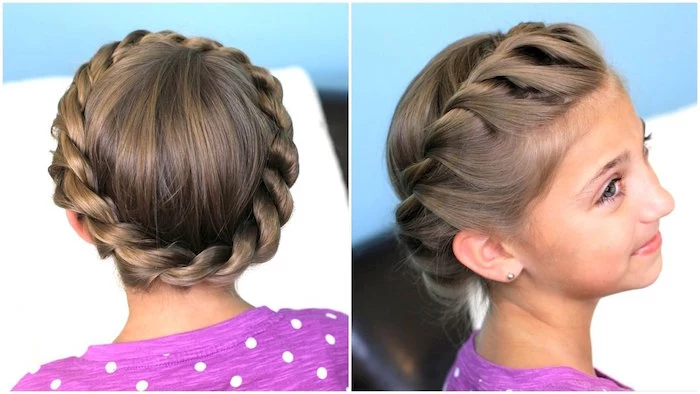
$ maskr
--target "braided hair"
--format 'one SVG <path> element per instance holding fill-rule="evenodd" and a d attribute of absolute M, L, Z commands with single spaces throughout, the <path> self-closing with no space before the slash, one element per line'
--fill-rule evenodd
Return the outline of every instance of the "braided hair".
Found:
<path fill-rule="evenodd" d="M 460 230 L 473 230 L 504 240 L 518 239 L 526 228 L 528 210 L 538 198 L 546 194 L 558 164 L 577 136 L 574 123 L 562 120 L 584 103 L 593 92 L 606 86 L 609 80 L 619 81 L 600 55 L 595 42 L 587 30 L 572 24 L 521 23 L 505 33 L 480 34 L 457 41 L 436 55 L 413 80 L 397 105 L 387 140 L 387 162 L 391 182 L 400 200 L 396 210 L 397 234 L 409 255 L 408 260 L 421 275 L 430 292 L 448 307 L 449 314 L 469 317 L 472 301 L 480 298 L 488 303 L 488 282 L 468 269 L 456 259 L 452 251 L 452 240 Z"/>
<path fill-rule="evenodd" d="M 249 266 L 267 261 L 276 253 L 280 238 L 280 228 L 289 220 L 293 206 L 290 189 L 298 177 L 298 156 L 293 137 L 292 122 L 282 103 L 282 88 L 278 80 L 265 69 L 252 64 L 243 52 L 206 38 L 189 38 L 171 31 L 151 32 L 137 29 L 122 40 L 102 46 L 90 60 L 79 67 L 69 88 L 60 100 L 51 133 L 58 143 L 48 172 L 55 182 L 54 202 L 60 207 L 78 212 L 90 234 L 102 259 L 113 255 L 122 282 L 129 287 L 147 290 L 156 280 L 182 289 L 203 282 L 231 288 L 237 277 Z"/>

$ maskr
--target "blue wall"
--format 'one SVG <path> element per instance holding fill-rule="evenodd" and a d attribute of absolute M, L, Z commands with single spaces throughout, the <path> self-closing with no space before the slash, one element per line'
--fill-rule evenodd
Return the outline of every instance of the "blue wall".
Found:
<path fill-rule="evenodd" d="M 88 60 L 102 44 L 122 39 L 128 32 L 141 28 L 153 31 L 169 29 L 187 35 L 204 36 L 243 50 L 254 63 L 270 68 L 297 65 L 305 68 L 319 89 L 348 91 L 348 4 L 164 4 L 135 3 L 123 4 L 25 4 L 3 4 L 3 51 L 4 59 L 3 82 L 36 77 L 61 75 L 72 76 L 79 65 Z"/>
<path fill-rule="evenodd" d="M 393 210 L 398 201 L 390 186 L 384 163 L 384 146 L 390 120 L 397 102 L 410 81 L 431 58 L 451 42 L 475 33 L 499 30 L 505 31 L 521 21 L 572 22 L 586 27 L 594 33 L 602 45 L 606 58 L 628 81 L 631 96 L 639 114 L 645 117 L 673 110 L 697 102 L 697 4 L 553 4 L 352 4 L 352 239 L 354 245 L 391 226 L 393 222 Z"/>

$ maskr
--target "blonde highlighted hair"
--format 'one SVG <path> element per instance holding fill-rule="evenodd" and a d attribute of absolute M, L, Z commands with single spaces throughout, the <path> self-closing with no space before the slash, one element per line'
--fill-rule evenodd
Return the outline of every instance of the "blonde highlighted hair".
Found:
<path fill-rule="evenodd" d="M 78 69 L 70 86 L 60 101 L 52 129 L 57 145 L 49 172 L 55 183 L 54 201 L 60 207 L 77 212 L 82 218 L 102 258 L 113 256 L 122 281 L 128 287 L 147 290 L 156 280 L 182 289 L 204 282 L 230 288 L 241 272 L 251 265 L 269 260 L 278 248 L 281 227 L 291 217 L 293 201 L 289 190 L 299 174 L 297 150 L 292 140 L 292 122 L 282 103 L 282 88 L 278 80 L 265 69 L 252 64 L 244 52 L 205 38 L 189 38 L 171 31 L 154 33 L 137 29 L 122 40 L 103 45 L 92 58 Z"/>
<path fill-rule="evenodd" d="M 564 121 L 577 106 L 611 81 L 620 81 L 603 59 L 591 34 L 582 27 L 570 24 L 521 23 L 505 33 L 479 34 L 455 42 L 436 55 L 411 82 L 396 108 L 387 141 L 387 162 L 391 182 L 401 201 L 396 210 L 398 237 L 409 253 L 409 259 L 433 294 L 457 315 L 468 316 L 475 298 L 488 300 L 488 282 L 468 269 L 456 259 L 452 251 L 452 240 L 460 230 L 471 230 L 501 239 L 521 239 L 526 229 L 529 208 L 547 192 L 560 162 L 578 134 L 573 131 L 573 123 Z"/>

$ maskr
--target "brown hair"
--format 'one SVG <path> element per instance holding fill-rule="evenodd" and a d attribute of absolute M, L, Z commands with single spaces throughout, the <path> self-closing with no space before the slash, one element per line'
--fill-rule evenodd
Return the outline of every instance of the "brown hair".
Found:
<path fill-rule="evenodd" d="M 148 289 L 155 280 L 183 289 L 203 281 L 230 288 L 240 273 L 252 264 L 265 262 L 273 256 L 279 244 L 280 228 L 291 216 L 293 201 L 289 190 L 298 176 L 297 150 L 292 140 L 292 122 L 282 103 L 282 89 L 279 81 L 265 69 L 252 64 L 244 53 L 209 39 L 185 37 L 172 31 L 153 33 L 137 29 L 122 40 L 103 45 L 90 61 L 79 67 L 70 86 L 60 101 L 52 129 L 57 145 L 49 172 L 55 183 L 54 201 L 60 207 L 75 211 L 81 215 L 101 257 L 113 256 L 123 284 L 132 288 Z"/>
<path fill-rule="evenodd" d="M 559 163 L 577 136 L 571 129 L 583 128 L 566 120 L 574 109 L 584 105 L 593 92 L 603 88 L 614 74 L 600 55 L 590 33 L 579 26 L 568 24 L 521 23 L 506 33 L 481 34 L 465 38 L 450 45 L 434 57 L 413 80 L 397 105 L 387 140 L 387 161 L 391 182 L 401 201 L 396 210 L 398 236 L 409 253 L 409 260 L 418 269 L 431 292 L 459 315 L 468 315 L 470 302 L 477 296 L 488 301 L 488 282 L 458 262 L 452 251 L 453 237 L 461 230 L 471 230 L 503 239 L 520 239 L 524 233 L 528 210 L 538 198 L 546 194 Z"/>

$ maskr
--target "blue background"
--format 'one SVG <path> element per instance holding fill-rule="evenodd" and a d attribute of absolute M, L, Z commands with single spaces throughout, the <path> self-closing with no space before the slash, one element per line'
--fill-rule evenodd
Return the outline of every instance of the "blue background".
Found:
<path fill-rule="evenodd" d="M 132 30 L 145 29 L 153 31 L 174 30 L 186 36 L 194 35 L 215 39 L 226 45 L 243 50 L 255 64 L 270 68 L 297 65 L 306 69 L 317 87 L 322 90 L 348 91 L 348 4 L 342 4 L 164 4 L 140 3 L 118 4 L 25 4 L 3 4 L 3 28 L 4 82 L 44 76 L 72 76 L 80 64 L 88 60 L 102 44 L 121 39 Z"/>
<path fill-rule="evenodd" d="M 591 30 L 601 44 L 607 61 L 627 80 L 632 99 L 640 116 L 647 117 L 690 105 L 697 101 L 697 4 L 553 4 L 352 4 L 352 240 L 355 245 L 390 227 L 394 221 L 393 211 L 398 201 L 390 186 L 384 160 L 385 139 L 395 106 L 410 81 L 431 58 L 449 44 L 463 37 L 481 32 L 506 31 L 517 23 L 525 21 L 539 21 L 547 23 L 566 22 L 577 23 Z"/>

